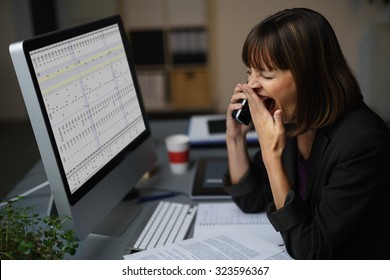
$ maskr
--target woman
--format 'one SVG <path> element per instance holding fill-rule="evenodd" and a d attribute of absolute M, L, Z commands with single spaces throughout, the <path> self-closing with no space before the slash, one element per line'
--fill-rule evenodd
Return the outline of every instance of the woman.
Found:
<path fill-rule="evenodd" d="M 266 210 L 271 223 L 282 236 L 289 254 L 297 259 L 390 259 L 390 208 L 386 205 L 390 197 L 390 132 L 385 123 L 365 105 L 359 86 L 345 60 L 332 27 L 322 15 L 309 9 L 299 8 L 281 11 L 259 23 L 249 34 L 243 46 L 242 58 L 248 69 L 248 83 L 236 85 L 227 113 L 227 130 L 226 135 L 229 163 L 229 173 L 226 179 L 226 189 L 243 212 L 256 212 Z M 232 116 L 233 111 L 241 108 L 241 99 L 248 99 L 252 121 L 259 140 L 260 151 L 250 161 L 246 145 L 246 135 L 250 127 L 238 123 Z"/>

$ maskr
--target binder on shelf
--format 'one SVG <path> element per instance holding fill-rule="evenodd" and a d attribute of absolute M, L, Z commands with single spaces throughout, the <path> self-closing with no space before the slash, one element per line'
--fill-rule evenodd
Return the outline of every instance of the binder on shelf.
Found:
<path fill-rule="evenodd" d="M 146 71 L 137 71 L 137 75 L 139 84 L 145 105 L 146 109 L 160 109 L 167 105 L 168 101 L 166 95 L 166 78 L 162 70 L 152 70 Z"/>
<path fill-rule="evenodd" d="M 161 65 L 165 63 L 164 49 L 163 30 L 153 30 L 151 31 L 134 31 L 130 32 L 130 40 L 133 53 L 134 60 L 136 65 Z"/>
<path fill-rule="evenodd" d="M 206 32 L 204 28 L 183 28 L 172 30 L 169 35 L 169 46 L 170 52 L 172 56 L 172 60 L 174 64 L 203 64 L 207 62 L 207 37 Z"/>

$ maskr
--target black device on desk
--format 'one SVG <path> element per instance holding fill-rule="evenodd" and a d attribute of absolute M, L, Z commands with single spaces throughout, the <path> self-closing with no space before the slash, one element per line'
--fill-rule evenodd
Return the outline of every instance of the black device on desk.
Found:
<path fill-rule="evenodd" d="M 190 196 L 192 199 L 196 200 L 213 199 L 211 200 L 228 199 L 232 197 L 224 191 L 224 181 L 223 183 L 224 176 L 228 169 L 227 157 L 222 158 L 202 158 L 198 160 L 198 163 L 194 181 L 191 189 Z"/>
<path fill-rule="evenodd" d="M 65 229 L 73 229 L 80 240 L 95 231 L 100 234 L 114 236 L 120 234 L 139 211 L 138 207 L 132 203 L 122 204 L 122 199 L 132 188 L 145 172 L 152 168 L 157 159 L 136 76 L 129 44 L 119 15 L 101 20 L 72 28 L 47 34 L 10 45 L 10 52 L 49 182 L 58 213 L 61 217 L 68 216 L 72 219 L 64 224 Z"/>

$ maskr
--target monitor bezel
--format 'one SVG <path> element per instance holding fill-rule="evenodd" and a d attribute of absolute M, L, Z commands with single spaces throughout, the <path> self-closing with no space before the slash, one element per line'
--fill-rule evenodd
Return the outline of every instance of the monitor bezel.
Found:
<path fill-rule="evenodd" d="M 130 153 L 136 149 L 139 145 L 151 135 L 149 124 L 143 102 L 135 70 L 130 44 L 119 15 L 115 15 L 107 18 L 101 19 L 96 21 L 57 31 L 52 32 L 29 39 L 23 41 L 23 50 L 35 90 L 36 95 L 48 134 L 56 162 L 58 166 L 62 182 L 66 192 L 69 204 L 73 206 L 98 184 L 108 174 L 126 158 L 126 154 Z M 29 53 L 40 48 L 66 40 L 116 24 L 118 26 L 126 54 L 126 56 L 140 107 L 143 120 L 145 126 L 145 130 L 95 174 L 73 193 L 71 193 L 62 162 L 48 115 L 32 62 L 31 58 Z"/>

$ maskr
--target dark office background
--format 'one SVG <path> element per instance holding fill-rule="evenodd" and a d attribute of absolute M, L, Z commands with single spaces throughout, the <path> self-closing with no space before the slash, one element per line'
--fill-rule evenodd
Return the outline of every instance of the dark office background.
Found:
<path fill-rule="evenodd" d="M 368 93 L 366 97 L 367 102 L 390 120 L 389 98 L 390 86 L 388 77 L 389 59 L 388 50 L 383 58 L 377 58 L 379 47 L 389 49 L 390 19 L 390 4 L 386 4 L 382 1 L 356 0 L 332 0 L 328 1 L 280 0 L 271 1 L 251 0 L 206 0 L 210 5 L 210 25 L 212 50 L 210 57 L 213 73 L 213 88 L 216 100 L 217 111 L 223 113 L 230 99 L 231 90 L 236 83 L 245 77 L 245 69 L 240 60 L 241 45 L 249 29 L 262 18 L 278 10 L 294 6 L 306 6 L 322 12 L 329 20 L 335 29 L 345 54 L 361 83 L 363 91 Z M 39 34 L 117 13 L 121 2 L 131 0 L 0 0 L 0 7 L 0 111 L 0 201 L 8 192 L 37 161 L 40 157 L 8 51 L 9 44 Z M 385 29 L 385 36 L 377 35 Z M 375 90 L 381 90 L 380 94 L 375 94 Z"/>
<path fill-rule="evenodd" d="M 0 199 L 6 196 L 9 191 L 40 158 L 39 153 L 29 120 L 25 119 L 23 120 L 0 120 L 0 129 L 1 133 L 0 142 L 1 158 L 0 163 L 1 177 Z M 54 0 L 29 0 L 30 11 L 33 35 L 37 35 L 56 30 L 58 28 L 57 19 L 56 5 Z M 17 147 L 16 149 L 11 147 Z"/>

